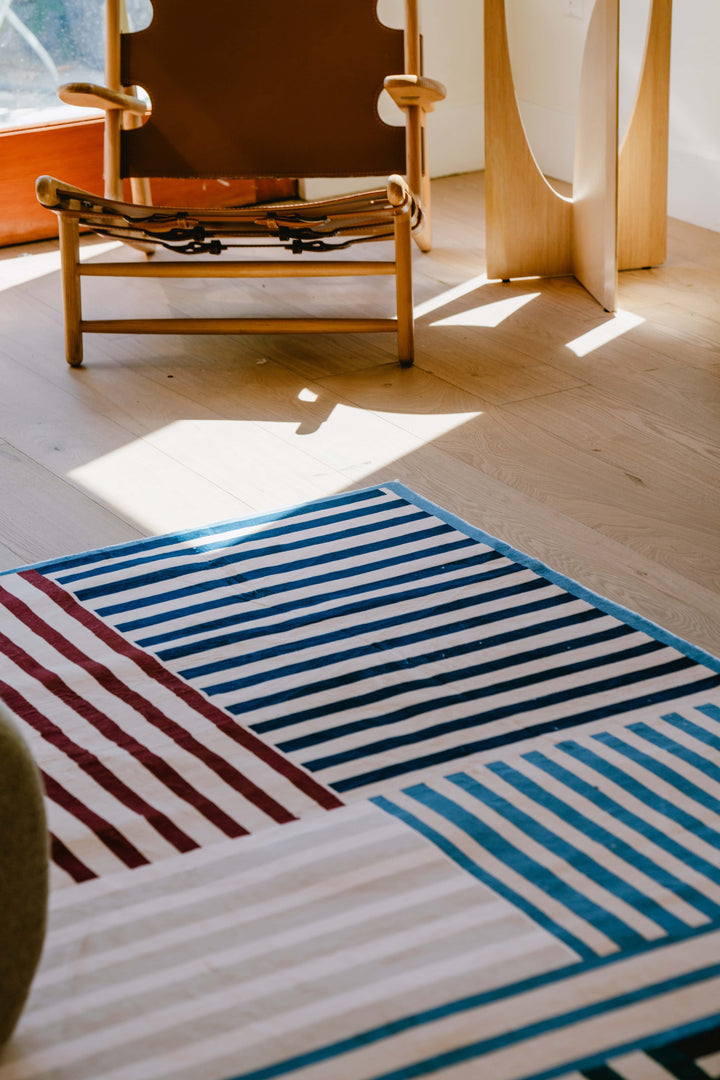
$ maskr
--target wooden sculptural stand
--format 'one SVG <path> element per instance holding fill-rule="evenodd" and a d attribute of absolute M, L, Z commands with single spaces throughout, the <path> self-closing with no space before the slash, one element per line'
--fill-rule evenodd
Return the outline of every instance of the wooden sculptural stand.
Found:
<path fill-rule="evenodd" d="M 608 312 L 616 309 L 617 271 L 660 264 L 665 260 L 666 228 L 670 36 L 673 0 L 653 0 L 642 74 L 633 112 L 622 146 L 618 152 L 619 0 L 596 0 L 587 35 L 580 88 L 572 198 L 561 196 L 545 179 L 528 144 L 515 93 L 507 35 L 505 0 L 485 0 L 485 116 L 487 277 L 492 278 L 574 275 Z"/>

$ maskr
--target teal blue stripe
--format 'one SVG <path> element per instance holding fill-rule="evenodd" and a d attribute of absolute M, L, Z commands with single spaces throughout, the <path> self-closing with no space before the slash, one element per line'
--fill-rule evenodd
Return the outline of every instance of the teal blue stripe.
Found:
<path fill-rule="evenodd" d="M 596 954 L 594 950 L 578 937 L 567 930 L 519 893 L 497 878 L 455 845 L 446 837 L 409 811 L 399 806 L 383 796 L 378 796 L 369 800 L 386 812 L 397 818 L 423 836 L 440 849 L 459 866 L 526 914 L 536 923 L 584 959 L 594 958 Z"/>
<path fill-rule="evenodd" d="M 372 1080 L 410 1080 L 484 1056 L 499 1050 L 546 1035 L 551 1032 L 570 1028 L 578 1024 L 678 990 L 717 977 L 720 973 L 720 964 L 716 963 L 699 970 L 672 977 L 647 987 L 621 994 L 601 1002 L 587 1005 L 560 1015 L 550 1017 L 508 1032 L 453 1049 L 416 1063 L 376 1075 Z M 528 1080 L 547 1080 L 568 1071 L 568 1063 L 534 1074 Z M 611 1049 L 613 1057 L 626 1050 L 629 1044 L 636 1048 L 643 1047 L 649 1040 L 643 1039 Z M 597 1061 L 598 1055 L 584 1057 L 585 1062 Z"/>
<path fill-rule="evenodd" d="M 681 652 L 698 663 L 706 666 L 716 673 L 720 673 L 720 659 L 682 639 L 640 615 L 597 594 L 539 561 L 519 551 L 503 541 L 468 523 L 407 488 L 397 480 L 383 485 L 425 511 L 432 514 L 480 542 L 488 545 L 507 557 L 534 571 L 541 576 L 601 610 Z"/>
<path fill-rule="evenodd" d="M 406 788 L 403 792 L 462 830 L 483 849 L 487 851 L 552 899 L 601 932 L 621 948 L 637 947 L 645 938 L 615 915 L 576 889 L 535 859 L 508 841 L 503 835 L 463 807 L 423 783 Z M 531 821 L 526 815 L 516 814 L 510 804 L 497 798 L 497 810 L 508 820 L 515 821 L 527 834 L 536 836 L 541 844 L 567 861 L 574 858 L 569 846 L 540 826 L 534 829 Z M 495 794 L 465 775 L 455 781 L 473 796 L 491 805 L 496 802 Z M 588 861 L 581 852 L 575 851 L 574 857 L 582 870 Z M 601 868 L 595 864 L 596 873 L 601 874 Z"/>
<path fill-rule="evenodd" d="M 602 733 L 593 737 L 640 765 L 653 774 L 702 806 L 712 810 L 715 814 L 720 814 L 720 800 L 678 772 L 635 747 L 625 743 L 611 733 Z M 665 740 L 662 736 L 647 729 L 649 740 L 658 747 L 665 748 Z"/>
<path fill-rule="evenodd" d="M 720 737 L 707 730 L 699 724 L 695 723 L 688 718 L 678 713 L 663 714 L 662 719 L 716 752 L 720 751 Z M 720 722 L 720 709 L 711 705 L 699 706 L 696 711 L 702 713 L 716 722 Z"/>
<path fill-rule="evenodd" d="M 654 791 L 590 749 L 579 744 L 567 741 L 558 744 L 556 749 L 583 763 L 601 775 L 606 777 L 654 811 L 668 818 L 689 832 L 700 836 L 706 842 L 720 851 L 720 834 L 714 830 L 699 818 L 679 808 L 669 799 Z M 621 752 L 626 747 L 618 740 L 614 740 L 620 745 L 612 747 Z M 599 740 L 611 746 L 611 737 Z"/>
<path fill-rule="evenodd" d="M 633 1052 L 644 1052 L 656 1060 L 655 1047 L 659 1050 L 658 1058 L 663 1047 L 680 1040 L 695 1036 L 715 1027 L 720 1021 L 720 1013 L 714 1013 L 691 1022 L 647 1036 L 616 1045 L 605 1051 L 602 1056 L 612 1060 Z M 626 1080 L 606 1065 L 594 1066 L 600 1055 L 591 1055 L 539 1072 L 524 1076 L 521 1080 L 554 1080 L 559 1077 L 566 1077 L 569 1072 L 581 1070 L 586 1080 Z M 710 1080 L 709 1074 L 699 1071 L 687 1072 L 668 1072 L 668 1076 L 675 1076 L 677 1080 Z"/>
<path fill-rule="evenodd" d="M 689 925 L 667 911 L 656 902 L 563 837 L 521 810 L 499 794 L 465 773 L 458 773 L 447 778 L 454 784 L 507 820 L 529 838 L 609 892 L 654 922 L 669 934 L 682 935 L 687 931 Z M 558 894 L 556 882 L 564 880 L 548 871 L 543 874 L 542 864 L 538 863 L 539 873 L 535 876 L 526 874 L 533 883 L 554 899 L 559 899 L 579 915 L 609 935 L 608 924 L 617 936 L 613 938 L 620 945 L 635 944 L 642 935 L 582 892 L 573 889 L 570 894 L 576 901 L 570 905 Z M 488 827 L 483 821 L 476 821 L 476 837 L 484 846 Z M 577 903 L 578 896 L 594 906 L 596 913 L 588 915 Z M 526 790 L 522 784 L 519 790 Z"/>
<path fill-rule="evenodd" d="M 632 991 L 486 1039 L 475 1042 L 375 1076 L 367 1080 L 411 1080 L 484 1056 L 496 1050 L 528 1041 L 551 1032 L 570 1028 L 574 1025 L 718 976 L 720 972 L 720 963 Z M 407 1017 L 276 1063 L 234 1076 L 230 1080 L 272 1080 L 387 1039 L 411 1029 L 442 1020 L 449 1016 L 479 1008 L 488 1003 L 518 996 L 541 986 L 559 982 L 581 973 L 578 969 L 564 969 L 511 986 L 473 996 Z M 523 1080 L 547 1080 L 612 1056 L 653 1045 L 663 1045 L 671 1038 L 689 1035 L 715 1024 L 718 1013 L 656 1035 L 609 1046 L 602 1055 L 596 1054 L 527 1076 Z M 618 962 L 622 957 L 605 958 L 605 964 Z M 342 1077 L 341 1067 L 336 1076 Z"/>
<path fill-rule="evenodd" d="M 658 748 L 666 751 L 688 764 L 694 767 L 715 783 L 720 783 L 720 767 L 706 757 L 677 742 L 643 722 L 639 722 L 629 725 L 629 730 Z M 720 809 L 720 800 L 716 804 Z"/>
<path fill-rule="evenodd" d="M 560 822 L 566 823 L 609 851 L 614 856 L 640 871 L 663 888 L 680 897 L 708 917 L 715 920 L 720 919 L 720 907 L 694 888 L 680 879 L 617 835 L 579 811 L 569 803 L 557 797 L 527 776 L 503 762 L 488 764 L 488 769 L 524 795 L 556 815 Z M 660 910 L 668 914 L 658 903 L 638 890 L 630 889 L 622 879 L 618 879 L 621 887 L 617 894 L 627 903 L 632 905 L 671 933 L 687 930 L 687 924 L 674 916 L 670 918 L 679 926 L 672 926 L 660 921 L 654 911 Z"/>
<path fill-rule="evenodd" d="M 715 884 L 720 884 L 720 868 L 684 846 L 674 837 L 669 836 L 615 800 L 541 752 L 535 751 L 523 755 L 526 760 L 602 810 L 656 845 L 695 871 L 704 875 Z M 683 895 L 686 900 L 692 895 L 692 903 L 711 917 L 718 906 L 685 884 Z M 701 898 L 706 904 L 706 908 L 700 908 Z M 578 744 L 566 743 L 565 747 Z"/>

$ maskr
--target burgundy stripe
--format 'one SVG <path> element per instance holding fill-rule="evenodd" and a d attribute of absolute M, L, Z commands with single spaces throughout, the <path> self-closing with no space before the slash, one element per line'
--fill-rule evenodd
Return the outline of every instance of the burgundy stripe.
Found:
<path fill-rule="evenodd" d="M 26 604 L 4 590 L 0 590 L 2 601 L 12 614 L 45 640 L 69 660 L 83 669 L 109 692 L 137 711 L 143 717 L 186 751 L 199 759 L 226 782 L 234 790 L 268 814 L 275 822 L 282 823 L 295 820 L 295 816 L 257 786 L 217 753 L 204 746 L 181 725 L 164 715 L 162 711 L 138 692 L 127 686 L 106 666 L 92 660 L 36 614 Z M 216 814 L 214 822 L 229 836 L 244 835 L 248 831 L 208 800 L 206 805 Z M 63 598 L 68 595 L 60 589 Z"/>
<path fill-rule="evenodd" d="M 69 593 L 50 579 L 30 569 L 18 575 L 51 598 L 67 613 L 76 619 L 116 652 L 132 660 L 150 677 L 175 694 L 225 734 L 279 773 L 310 798 L 327 810 L 341 806 L 343 802 L 336 794 L 272 747 L 264 743 L 256 735 L 240 725 L 236 720 L 209 702 L 202 694 L 162 665 L 155 657 L 134 645 L 84 607 Z"/>
<path fill-rule="evenodd" d="M 0 697 L 15 714 L 38 731 L 41 736 L 72 760 L 98 784 L 132 811 L 145 818 L 156 831 L 179 851 L 186 852 L 198 848 L 199 844 L 180 829 L 163 813 L 154 808 L 145 800 L 134 792 L 96 757 L 85 748 L 73 742 L 60 728 L 22 697 L 19 692 L 0 680 Z"/>
<path fill-rule="evenodd" d="M 136 868 L 142 865 L 149 865 L 150 860 L 139 851 L 116 827 L 86 805 L 44 770 L 41 771 L 47 797 L 75 817 L 99 839 L 114 855 L 130 868 Z"/>
<path fill-rule="evenodd" d="M 230 837 L 246 835 L 248 831 L 196 789 L 170 765 L 124 730 L 109 717 L 70 687 L 55 673 L 46 668 L 0 633 L 0 648 L 20 667 L 63 701 L 108 739 L 134 758 L 168 788 Z M 25 604 L 0 589 L 0 596 L 8 609 L 18 618 L 25 617 L 21 620 L 61 652 L 70 653 L 68 658 L 75 662 L 73 651 L 78 652 L 64 638 L 34 615 Z M 84 654 L 77 652 L 82 659 Z"/>
<path fill-rule="evenodd" d="M 51 859 L 77 883 L 95 879 L 98 875 L 91 870 L 74 855 L 58 837 L 51 833 L 50 838 Z"/>

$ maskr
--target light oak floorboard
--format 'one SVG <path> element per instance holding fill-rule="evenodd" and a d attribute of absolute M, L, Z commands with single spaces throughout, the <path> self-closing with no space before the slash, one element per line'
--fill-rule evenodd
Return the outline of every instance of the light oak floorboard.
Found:
<path fill-rule="evenodd" d="M 126 521 L 20 451 L 4 440 L 0 440 L 0 570 L 9 570 L 44 559 L 96 547 L 111 545 L 138 538 L 143 534 Z"/>
<path fill-rule="evenodd" d="M 485 279 L 483 177 L 477 174 L 434 181 L 434 248 L 431 254 L 414 253 L 418 359 L 410 371 L 397 367 L 393 336 L 272 337 L 86 337 L 86 367 L 72 371 L 65 366 L 57 247 L 53 242 L 0 251 L 0 566 L 4 568 L 158 532 L 225 519 L 397 478 L 424 496 L 571 577 L 719 655 L 720 645 L 720 235 L 671 220 L 666 266 L 620 274 L 620 316 L 608 316 L 573 278 L 495 282 Z M 392 279 L 270 282 L 86 280 L 86 316 L 228 314 L 388 314 L 392 309 Z M 143 256 L 86 237 L 83 257 L 134 261 Z"/>

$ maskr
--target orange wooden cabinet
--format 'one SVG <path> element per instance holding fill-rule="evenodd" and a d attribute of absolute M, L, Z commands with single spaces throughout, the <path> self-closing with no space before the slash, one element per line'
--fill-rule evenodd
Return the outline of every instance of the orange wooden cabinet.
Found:
<path fill-rule="evenodd" d="M 35 179 L 42 174 L 61 176 L 68 182 L 92 192 L 103 193 L 103 118 L 51 124 L 41 127 L 0 131 L 0 245 L 10 245 L 58 236 L 57 216 L 39 205 L 35 193 Z M 182 205 L 215 206 L 243 205 L 292 197 L 297 193 L 297 183 L 293 180 L 271 180 L 241 179 L 229 181 L 207 180 L 153 180 L 152 185 L 153 200 L 158 206 L 178 203 Z"/>
<path fill-rule="evenodd" d="M 47 125 L 39 128 L 15 129 L 0 132 L 0 245 L 15 244 L 57 235 L 57 217 L 38 204 L 35 193 L 35 180 L 40 174 L 56 172 L 72 177 L 73 181 L 92 190 L 102 190 L 102 140 L 103 121 L 93 119 Z"/>

